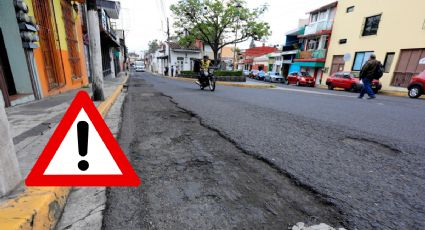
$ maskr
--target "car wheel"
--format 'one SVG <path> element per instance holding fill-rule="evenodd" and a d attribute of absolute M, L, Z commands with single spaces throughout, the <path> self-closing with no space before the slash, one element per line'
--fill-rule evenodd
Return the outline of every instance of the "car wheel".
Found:
<path fill-rule="evenodd" d="M 411 98 L 417 98 L 421 96 L 421 90 L 419 86 L 412 86 L 408 91 L 408 96 Z"/>
<path fill-rule="evenodd" d="M 297 79 L 296 86 L 300 86 L 300 84 L 298 80 Z"/>
<path fill-rule="evenodd" d="M 289 80 L 287 80 L 286 83 L 286 85 L 289 85 Z"/>
<path fill-rule="evenodd" d="M 330 84 L 329 82 L 328 86 L 328 90 L 333 90 L 334 88 L 331 82 Z"/>
<path fill-rule="evenodd" d="M 379 90 L 377 89 L 373 89 L 374 94 L 378 94 Z"/>
<path fill-rule="evenodd" d="M 357 90 L 357 88 L 356 84 L 352 84 L 350 89 L 349 90 L 349 91 L 354 92 L 358 91 Z"/>

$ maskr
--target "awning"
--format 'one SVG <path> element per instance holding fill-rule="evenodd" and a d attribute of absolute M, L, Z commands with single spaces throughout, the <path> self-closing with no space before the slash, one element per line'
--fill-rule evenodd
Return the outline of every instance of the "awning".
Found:
<path fill-rule="evenodd" d="M 292 63 L 292 65 L 296 65 L 302 67 L 324 67 L 325 63 L 321 62 L 296 62 Z"/>

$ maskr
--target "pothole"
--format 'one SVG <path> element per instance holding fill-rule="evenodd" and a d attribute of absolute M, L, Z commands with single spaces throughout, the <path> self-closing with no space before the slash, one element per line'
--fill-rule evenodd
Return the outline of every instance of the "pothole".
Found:
<path fill-rule="evenodd" d="M 351 146 L 352 146 L 357 149 L 361 149 L 366 150 L 369 152 L 380 154 L 390 155 L 391 156 L 395 156 L 400 155 L 401 151 L 391 146 L 384 144 L 371 140 L 361 138 L 357 138 L 347 137 L 342 140 L 342 142 Z"/>

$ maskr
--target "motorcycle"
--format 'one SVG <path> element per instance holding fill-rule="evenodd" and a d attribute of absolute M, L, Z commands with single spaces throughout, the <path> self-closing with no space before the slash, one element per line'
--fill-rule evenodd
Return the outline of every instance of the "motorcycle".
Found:
<path fill-rule="evenodd" d="M 208 70 L 204 70 L 204 71 L 200 73 L 204 75 L 200 78 L 200 80 L 198 84 L 199 85 L 201 90 L 205 90 L 203 89 L 207 87 L 212 91 L 214 91 L 216 86 L 216 79 L 213 73 L 214 68 L 208 68 Z"/>

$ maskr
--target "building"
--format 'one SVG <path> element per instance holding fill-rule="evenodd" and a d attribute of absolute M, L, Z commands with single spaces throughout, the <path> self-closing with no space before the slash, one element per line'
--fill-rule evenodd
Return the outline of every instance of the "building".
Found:
<path fill-rule="evenodd" d="M 281 68 L 282 76 L 286 78 L 289 73 L 300 70 L 299 64 L 292 65 L 297 56 L 301 50 L 304 46 L 303 45 L 304 39 L 300 39 L 299 36 L 304 34 L 306 25 L 309 23 L 309 19 L 300 19 L 299 22 L 298 28 L 297 28 L 286 33 L 286 38 L 285 43 L 281 50 L 282 52 L 282 66 Z"/>
<path fill-rule="evenodd" d="M 88 84 L 82 30 L 82 20 L 80 3 L 84 3 L 84 0 L 73 1 L 67 0 L 24 0 L 28 6 L 29 10 L 28 15 L 33 16 L 38 26 L 39 48 L 34 48 L 34 56 L 38 78 L 41 88 L 41 96 L 48 96 L 64 92 L 73 89 L 79 88 Z"/>
<path fill-rule="evenodd" d="M 358 73 L 371 54 L 374 53 L 384 66 L 384 75 L 380 80 L 384 89 L 389 90 L 406 91 L 406 87 L 413 75 L 425 70 L 425 64 L 420 64 L 420 60 L 425 63 L 425 18 L 423 10 L 425 7 L 425 1 L 421 0 L 412 0 L 407 3 L 400 3 L 399 1 L 377 0 L 373 1 L 363 0 L 345 0 L 339 2 L 338 9 L 336 13 L 331 42 L 329 48 L 325 67 L 327 71 L 324 75 L 325 78 L 337 71 L 353 71 Z"/>
<path fill-rule="evenodd" d="M 97 0 L 98 13 L 99 17 L 101 45 L 102 63 L 103 77 L 110 77 L 114 78 L 121 71 L 120 66 L 120 48 L 121 46 L 119 38 L 117 35 L 117 31 L 115 23 L 113 20 L 119 19 L 120 7 L 120 1 Z"/>
<path fill-rule="evenodd" d="M 323 69 L 325 64 L 327 51 L 331 37 L 333 24 L 338 2 L 334 2 L 309 12 L 309 24 L 306 26 L 303 34 L 298 36 L 299 39 L 303 40 L 301 49 L 298 53 L 291 66 L 292 71 L 304 71 L 309 73 L 316 78 L 316 84 L 320 83 L 322 80 Z M 346 26 L 350 28 L 352 26 Z"/>
<path fill-rule="evenodd" d="M 234 46 L 224 46 L 220 51 L 220 58 L 222 65 L 224 64 L 225 69 L 230 70 L 232 70 L 234 65 L 233 64 L 235 60 L 234 51 Z M 236 63 L 237 61 L 237 55 L 236 57 Z"/>
<path fill-rule="evenodd" d="M 164 42 L 161 47 L 161 49 L 157 51 L 155 55 L 158 60 L 156 69 L 160 73 L 164 73 L 165 67 L 170 67 L 168 72 L 171 77 L 171 66 L 175 71 L 177 67 L 179 71 L 188 71 L 193 70 L 195 60 L 199 60 L 201 57 L 201 49 L 194 45 L 186 46 L 182 46 L 175 42 Z"/>
<path fill-rule="evenodd" d="M 281 74 L 282 67 L 283 61 L 282 63 L 283 59 L 282 52 L 278 51 L 280 52 L 274 52 L 270 54 L 267 55 L 269 59 L 269 63 L 268 70 L 271 71 L 276 72 L 280 74 Z"/>
<path fill-rule="evenodd" d="M 33 65 L 34 61 L 33 57 L 32 48 L 29 47 L 25 48 L 21 38 L 20 31 L 13 1 L 0 1 L 0 89 L 2 92 L 2 97 L 5 103 L 5 106 L 11 106 L 26 102 L 31 101 L 37 98 L 41 90 L 36 73 Z M 34 21 L 32 17 L 30 21 Z M 32 25 L 36 23 L 28 23 Z"/>
<path fill-rule="evenodd" d="M 255 47 L 247 49 L 241 52 L 242 55 L 239 57 L 238 68 L 240 70 L 257 70 L 261 68 L 265 71 L 267 71 L 268 64 L 268 58 L 267 54 L 273 53 L 273 52 L 277 51 L 277 48 L 273 47 L 265 46 L 261 46 L 259 47 Z"/>

